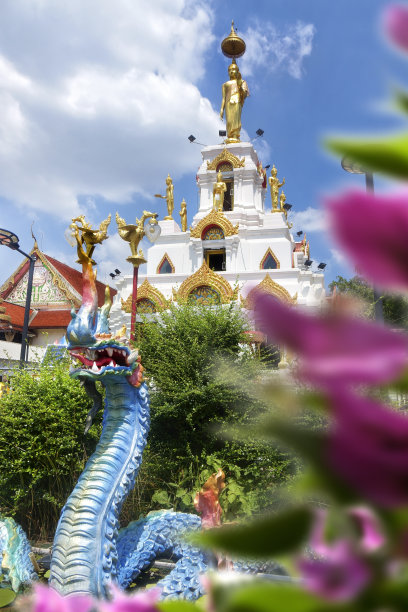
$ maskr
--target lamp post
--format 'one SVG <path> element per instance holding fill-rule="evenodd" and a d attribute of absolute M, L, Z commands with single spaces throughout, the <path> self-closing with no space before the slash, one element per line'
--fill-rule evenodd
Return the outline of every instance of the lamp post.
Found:
<path fill-rule="evenodd" d="M 27 360 L 28 354 L 28 349 L 27 342 L 29 315 L 33 280 L 34 264 L 36 260 L 35 255 L 31 256 L 20 249 L 18 236 L 12 232 L 8 230 L 0 228 L 0 245 L 6 246 L 13 250 L 17 251 L 29 259 L 29 271 L 27 289 L 22 336 L 21 342 L 20 363 L 20 367 Z"/>
<path fill-rule="evenodd" d="M 132 299 L 130 339 L 134 341 L 135 337 L 137 308 L 137 294 L 138 274 L 140 265 L 147 262 L 143 255 L 143 251 L 138 249 L 140 241 L 146 236 L 152 244 L 157 240 L 161 233 L 161 229 L 157 220 L 158 213 L 152 213 L 145 210 L 141 218 L 136 220 L 136 225 L 128 225 L 117 213 L 116 218 L 119 234 L 122 239 L 130 243 L 131 251 L 132 254 L 127 259 L 133 266 L 133 284 Z M 148 224 L 145 223 L 149 219 Z"/>
<path fill-rule="evenodd" d="M 346 171 L 353 174 L 365 174 L 366 192 L 369 193 L 374 193 L 374 179 L 373 174 L 365 169 L 359 164 L 344 156 L 341 162 L 342 168 Z M 384 321 L 383 312 L 383 299 L 381 294 L 375 286 L 373 286 L 374 304 L 375 309 L 374 313 L 376 321 Z"/>

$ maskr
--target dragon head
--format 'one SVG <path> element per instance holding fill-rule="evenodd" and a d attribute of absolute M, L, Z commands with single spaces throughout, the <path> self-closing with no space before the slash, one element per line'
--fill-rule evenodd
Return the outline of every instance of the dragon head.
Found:
<path fill-rule="evenodd" d="M 109 328 L 109 313 L 112 304 L 109 287 L 105 291 L 105 303 L 101 308 L 97 308 L 96 275 L 90 262 L 83 262 L 83 295 L 82 304 L 78 313 L 72 312 L 72 319 L 67 329 L 67 348 L 72 360 L 70 375 L 81 380 L 100 381 L 105 384 L 114 377 L 127 377 L 128 382 L 138 388 L 143 380 L 143 371 L 137 349 L 131 347 L 127 338 L 125 325 L 117 335 L 111 335 Z"/>

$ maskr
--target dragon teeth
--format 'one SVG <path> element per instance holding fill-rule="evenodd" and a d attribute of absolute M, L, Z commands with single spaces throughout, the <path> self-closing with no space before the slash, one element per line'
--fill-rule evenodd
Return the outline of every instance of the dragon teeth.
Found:
<path fill-rule="evenodd" d="M 112 357 L 113 355 L 113 348 L 111 347 L 107 347 L 106 351 L 107 351 L 108 356 Z"/>
<path fill-rule="evenodd" d="M 127 361 L 129 365 L 133 363 L 139 356 L 139 351 L 135 350 L 137 351 L 132 351 L 129 356 L 128 355 Z"/>
<path fill-rule="evenodd" d="M 112 359 L 111 362 L 109 364 L 110 367 L 116 367 L 116 365 L 113 361 Z"/>
<path fill-rule="evenodd" d="M 94 360 L 91 370 L 95 373 L 99 373 L 100 371 L 96 364 L 96 363 Z"/>

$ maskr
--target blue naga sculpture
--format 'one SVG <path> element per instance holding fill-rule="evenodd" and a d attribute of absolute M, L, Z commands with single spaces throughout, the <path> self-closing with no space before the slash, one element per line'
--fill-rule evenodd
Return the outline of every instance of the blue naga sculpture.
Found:
<path fill-rule="evenodd" d="M 110 293 L 107 287 L 104 305 L 98 310 L 93 255 L 94 247 L 107 237 L 107 229 L 111 216 L 100 225 L 100 230 L 93 230 L 83 217 L 75 218 L 71 227 L 76 240 L 79 261 L 82 265 L 83 281 L 82 304 L 77 314 L 74 310 L 66 335 L 67 348 L 75 365 L 70 370 L 71 376 L 82 381 L 87 392 L 93 398 L 93 406 L 87 418 L 86 433 L 97 410 L 102 408 L 102 397 L 94 384 L 99 380 L 105 388 L 105 405 L 102 434 L 95 450 L 62 511 L 54 539 L 50 569 L 49 584 L 63 596 L 89 594 L 98 598 L 109 597 L 109 584 L 115 583 L 124 589 L 159 556 L 171 557 L 176 562 L 173 570 L 159 583 L 162 598 L 173 597 L 195 599 L 203 593 L 199 575 L 210 566 L 205 554 L 182 539 L 185 532 L 202 528 L 199 516 L 168 511 L 156 512 L 130 524 L 127 528 L 119 531 L 119 515 L 123 502 L 134 485 L 141 462 L 149 428 L 149 397 L 137 351 L 131 348 L 124 332 L 112 336 L 109 330 Z M 10 587 L 17 592 L 36 579 L 29 543 L 22 529 L 12 519 L 0 518 L 0 550 L 3 554 L 0 587 Z"/>
<path fill-rule="evenodd" d="M 107 596 L 109 586 L 113 581 L 124 589 L 159 556 L 170 555 L 176 560 L 175 568 L 159 584 L 162 590 L 162 597 L 181 596 L 190 599 L 196 598 L 203 592 L 198 575 L 208 568 L 208 561 L 202 551 L 187 544 L 182 537 L 185 531 L 201 529 L 201 521 L 198 516 L 172 512 L 158 512 L 132 523 L 124 530 L 119 531 L 119 515 L 123 502 L 134 485 L 141 462 L 149 428 L 149 399 L 138 352 L 131 349 L 123 331 L 115 336 L 110 335 L 108 321 L 111 302 L 108 288 L 104 306 L 98 310 L 92 255 L 95 245 L 106 237 L 106 219 L 104 235 L 93 230 L 81 219 L 82 226 L 73 224 L 79 259 L 83 272 L 83 299 L 79 313 L 73 312 L 66 336 L 68 350 L 75 363 L 70 372 L 72 377 L 83 381 L 85 388 L 94 400 L 93 408 L 88 416 L 86 430 L 90 426 L 94 414 L 103 402 L 94 384 L 99 380 L 105 388 L 105 407 L 102 433 L 94 453 L 90 458 L 72 493 L 63 508 L 54 539 L 49 584 L 63 595 L 91 594 L 102 599 Z"/>

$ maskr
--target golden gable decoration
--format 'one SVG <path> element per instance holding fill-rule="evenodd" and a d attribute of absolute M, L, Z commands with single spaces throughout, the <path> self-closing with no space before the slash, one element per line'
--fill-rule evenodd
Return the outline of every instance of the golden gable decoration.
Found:
<path fill-rule="evenodd" d="M 267 273 L 263 280 L 255 287 L 250 291 L 246 298 L 241 295 L 241 302 L 243 307 L 247 309 L 253 309 L 253 302 L 254 294 L 260 291 L 272 295 L 285 302 L 290 303 L 296 303 L 297 299 L 297 294 L 292 298 L 287 290 L 279 284 L 272 279 L 268 273 Z"/>
<path fill-rule="evenodd" d="M 156 310 L 159 311 L 168 308 L 169 302 L 158 289 L 151 285 L 146 278 L 141 285 L 137 290 L 137 302 L 144 299 L 147 299 L 153 302 L 156 307 Z M 131 313 L 132 307 L 132 292 L 126 300 L 121 299 L 121 307 L 123 311 L 127 313 Z"/>
<path fill-rule="evenodd" d="M 183 281 L 178 291 L 173 288 L 173 300 L 179 302 L 186 302 L 191 292 L 201 286 L 209 286 L 218 293 L 222 304 L 229 303 L 237 297 L 238 287 L 234 290 L 231 287 L 227 280 L 209 268 L 206 262 L 204 260 L 203 263 L 199 270 Z"/>
<path fill-rule="evenodd" d="M 197 223 L 195 227 L 191 229 L 190 233 L 190 237 L 195 238 L 201 238 L 203 232 L 208 226 L 215 225 L 221 227 L 226 237 L 237 234 L 239 226 L 238 224 L 234 226 L 226 216 L 221 212 L 219 212 L 212 208 L 212 211 Z"/>
<path fill-rule="evenodd" d="M 279 269 L 280 267 L 280 263 L 278 259 L 269 246 L 268 248 L 262 259 L 260 263 L 260 269 L 264 269 L 264 266 L 265 262 L 269 255 L 275 260 L 276 264 L 276 269 Z"/>
<path fill-rule="evenodd" d="M 163 256 L 158 265 L 156 269 L 156 274 L 160 274 L 160 270 L 162 266 L 166 259 L 169 264 L 171 268 L 171 273 L 175 273 L 175 267 L 172 261 L 166 252 Z"/>
<path fill-rule="evenodd" d="M 245 167 L 245 157 L 240 159 L 234 155 L 225 147 L 221 153 L 214 158 L 211 162 L 207 160 L 207 170 L 216 170 L 218 165 L 222 162 L 228 162 L 235 168 Z"/>

